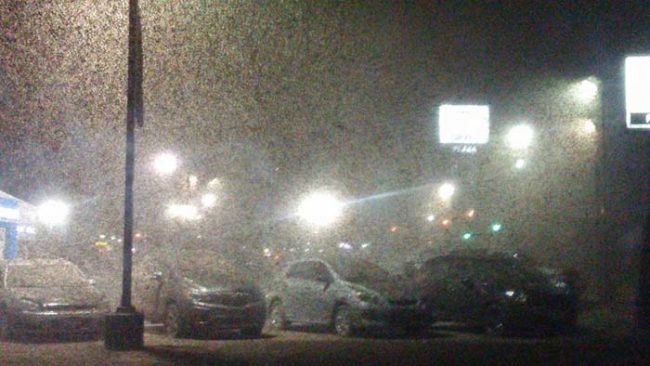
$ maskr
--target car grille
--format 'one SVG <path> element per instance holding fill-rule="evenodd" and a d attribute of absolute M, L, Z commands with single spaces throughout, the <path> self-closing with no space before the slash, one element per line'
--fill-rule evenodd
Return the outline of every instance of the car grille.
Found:
<path fill-rule="evenodd" d="M 220 293 L 210 294 L 205 297 L 203 301 L 207 303 L 229 306 L 244 306 L 255 301 L 254 297 L 249 293 L 245 292 L 222 292 Z"/>
<path fill-rule="evenodd" d="M 417 302 L 417 300 L 413 299 L 392 299 L 388 301 L 391 305 L 402 306 L 411 306 L 416 304 Z"/>

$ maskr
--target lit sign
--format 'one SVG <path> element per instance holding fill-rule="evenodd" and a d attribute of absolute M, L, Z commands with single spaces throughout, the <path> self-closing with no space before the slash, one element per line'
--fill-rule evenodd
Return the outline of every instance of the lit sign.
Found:
<path fill-rule="evenodd" d="M 0 219 L 10 220 L 12 221 L 16 221 L 20 218 L 19 211 L 17 208 L 12 208 L 1 206 L 0 207 Z"/>
<path fill-rule="evenodd" d="M 484 144 L 488 142 L 489 138 L 489 106 L 485 105 L 441 105 L 439 108 L 439 140 L 441 144 Z"/>
<path fill-rule="evenodd" d="M 632 56 L 625 59 L 625 86 L 626 108 L 626 119 L 627 127 L 633 129 L 650 129 L 650 56 Z"/>

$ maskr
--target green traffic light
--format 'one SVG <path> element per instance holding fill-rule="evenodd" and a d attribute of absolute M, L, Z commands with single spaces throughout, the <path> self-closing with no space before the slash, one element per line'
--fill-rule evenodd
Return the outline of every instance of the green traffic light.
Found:
<path fill-rule="evenodd" d="M 502 229 L 502 225 L 499 223 L 496 223 L 492 224 L 491 228 L 493 232 L 498 232 Z"/>
<path fill-rule="evenodd" d="M 463 234 L 462 238 L 465 240 L 467 240 L 471 239 L 472 235 L 472 234 L 468 232 L 468 233 Z"/>

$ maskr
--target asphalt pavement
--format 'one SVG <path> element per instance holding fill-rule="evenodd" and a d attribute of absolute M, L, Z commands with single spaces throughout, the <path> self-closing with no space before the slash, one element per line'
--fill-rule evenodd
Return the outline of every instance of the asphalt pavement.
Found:
<path fill-rule="evenodd" d="M 171 339 L 159 334 L 148 332 L 145 336 L 145 349 L 140 351 L 118 352 L 104 350 L 103 341 L 60 342 L 24 341 L 0 342 L 0 365 L 351 365 L 419 365 L 436 364 L 547 365 L 582 364 L 587 365 L 610 364 L 641 365 L 650 364 L 647 337 L 592 334 L 583 334 L 573 337 L 525 338 L 491 337 L 473 333 L 441 330 L 416 337 L 341 338 L 331 334 L 323 333 L 291 331 L 265 335 L 257 339 L 242 339 L 238 338 L 209 340 L 193 339 Z"/>

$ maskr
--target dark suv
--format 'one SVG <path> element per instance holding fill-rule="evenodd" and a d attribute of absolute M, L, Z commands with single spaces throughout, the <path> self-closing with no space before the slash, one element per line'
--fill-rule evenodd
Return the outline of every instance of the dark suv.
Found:
<path fill-rule="evenodd" d="M 458 253 L 438 257 L 425 261 L 415 274 L 416 281 L 420 298 L 436 309 L 436 320 L 456 322 L 482 327 L 488 332 L 498 334 L 515 331 L 540 331 L 545 330 L 570 332 L 575 328 L 577 319 L 577 296 L 571 285 L 561 276 L 554 272 L 544 271 L 532 262 L 511 255 L 495 253 L 487 254 L 469 253 Z"/>
<path fill-rule="evenodd" d="M 279 275 L 267 297 L 269 305 L 269 324 L 272 328 L 283 329 L 289 325 L 313 325 L 317 324 L 332 326 L 338 335 L 349 336 L 363 330 L 381 330 L 402 329 L 413 332 L 420 331 L 432 325 L 431 310 L 417 300 L 415 294 L 407 284 L 372 262 L 352 259 L 340 260 L 330 263 L 317 259 L 293 262 Z"/>
<path fill-rule="evenodd" d="M 256 337 L 260 335 L 265 322 L 266 307 L 263 294 L 248 278 L 231 263 L 213 251 L 207 250 L 180 250 L 172 259 L 144 258 L 136 262 L 134 274 L 134 304 L 143 311 L 147 320 L 163 323 L 166 333 L 173 337 L 195 334 L 204 335 L 237 334 Z"/>

